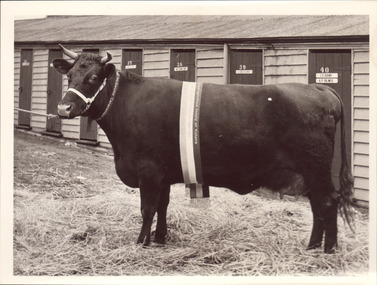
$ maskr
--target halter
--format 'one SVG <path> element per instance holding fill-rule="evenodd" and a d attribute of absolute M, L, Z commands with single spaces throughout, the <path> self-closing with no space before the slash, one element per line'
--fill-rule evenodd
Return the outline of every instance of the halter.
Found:
<path fill-rule="evenodd" d="M 95 99 L 96 97 L 99 93 L 104 88 L 106 84 L 107 78 L 105 78 L 103 82 L 95 94 L 90 98 L 89 98 L 84 95 L 79 91 L 74 88 L 68 88 L 67 92 L 71 91 L 81 98 L 87 105 L 83 113 L 87 111 L 90 107 L 92 103 Z"/>
<path fill-rule="evenodd" d="M 102 91 L 106 84 L 107 80 L 107 78 L 105 78 L 103 82 L 95 94 L 90 98 L 89 98 L 84 95 L 79 91 L 73 88 L 69 88 L 66 92 L 70 91 L 74 93 L 82 99 L 87 105 L 85 109 L 82 113 L 86 112 L 90 107 L 93 102 L 99 93 Z M 117 92 L 119 84 L 120 74 L 118 71 L 116 74 L 116 80 L 111 97 L 104 111 L 100 117 L 95 120 L 99 121 L 103 119 L 109 110 L 115 98 L 115 96 Z"/>

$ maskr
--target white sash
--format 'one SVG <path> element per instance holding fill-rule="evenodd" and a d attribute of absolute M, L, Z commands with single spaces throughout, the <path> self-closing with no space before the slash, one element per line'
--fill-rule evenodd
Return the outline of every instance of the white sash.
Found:
<path fill-rule="evenodd" d="M 204 187 L 203 182 L 201 161 L 200 152 L 200 137 L 199 133 L 200 121 L 199 119 L 200 115 L 200 109 L 202 90 L 202 83 L 188 82 L 183 82 L 181 97 L 180 116 L 180 125 L 179 129 L 181 165 L 184 180 L 186 187 L 190 192 L 190 197 L 192 198 L 209 197 L 208 186 Z"/>

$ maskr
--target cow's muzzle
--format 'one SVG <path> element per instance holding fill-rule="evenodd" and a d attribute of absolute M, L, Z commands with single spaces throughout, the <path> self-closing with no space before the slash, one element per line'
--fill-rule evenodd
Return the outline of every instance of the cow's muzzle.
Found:
<path fill-rule="evenodd" d="M 59 117 L 64 118 L 70 118 L 71 112 L 73 108 L 72 109 L 72 104 L 58 104 L 58 113 Z"/>

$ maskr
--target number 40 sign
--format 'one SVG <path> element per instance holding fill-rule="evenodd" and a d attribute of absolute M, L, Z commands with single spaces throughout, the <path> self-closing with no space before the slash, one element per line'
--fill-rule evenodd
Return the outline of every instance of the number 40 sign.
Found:
<path fill-rule="evenodd" d="M 330 73 L 330 71 L 329 67 L 321 67 L 320 70 L 321 71 L 320 73 L 316 73 L 316 83 L 321 83 L 334 84 L 338 83 L 338 73 Z"/>

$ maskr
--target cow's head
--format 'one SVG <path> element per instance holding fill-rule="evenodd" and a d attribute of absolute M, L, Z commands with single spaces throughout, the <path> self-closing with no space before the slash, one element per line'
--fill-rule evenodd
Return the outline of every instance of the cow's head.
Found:
<path fill-rule="evenodd" d="M 106 56 L 102 57 L 96 54 L 86 53 L 78 54 L 65 48 L 61 44 L 60 46 L 65 54 L 75 61 L 72 63 L 63 59 L 53 59 L 53 67 L 59 72 L 68 76 L 68 90 L 62 101 L 58 105 L 58 115 L 62 118 L 73 118 L 77 116 L 88 116 L 91 108 L 89 108 L 96 96 L 106 83 L 106 79 L 112 76 L 115 70 L 115 65 L 106 63 L 112 59 L 112 56 L 107 52 Z"/>

